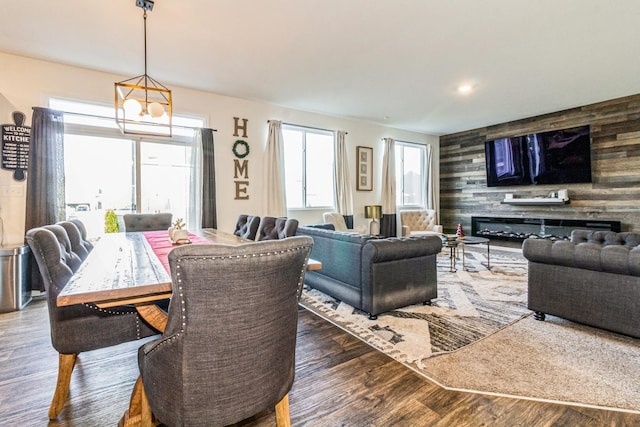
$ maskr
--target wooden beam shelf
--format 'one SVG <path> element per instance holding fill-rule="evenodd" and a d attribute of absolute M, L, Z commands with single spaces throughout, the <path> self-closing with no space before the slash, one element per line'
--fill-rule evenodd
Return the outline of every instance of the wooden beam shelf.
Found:
<path fill-rule="evenodd" d="M 544 197 L 538 197 L 534 198 L 518 198 L 504 199 L 500 204 L 523 205 L 562 205 L 571 203 L 569 199 L 565 199 Z"/>

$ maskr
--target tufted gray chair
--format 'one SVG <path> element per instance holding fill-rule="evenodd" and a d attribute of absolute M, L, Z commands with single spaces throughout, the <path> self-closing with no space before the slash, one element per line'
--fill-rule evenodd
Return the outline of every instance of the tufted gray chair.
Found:
<path fill-rule="evenodd" d="M 400 218 L 403 236 L 437 235 L 443 233 L 443 227 L 436 222 L 436 211 L 431 209 L 426 209 L 424 210 L 408 210 L 400 212 Z"/>
<path fill-rule="evenodd" d="M 174 291 L 166 328 L 161 338 L 145 344 L 139 349 L 138 358 L 141 376 L 142 419 L 151 420 L 151 410 L 159 422 L 171 426 L 194 425 L 221 426 L 235 423 L 275 406 L 277 425 L 289 425 L 288 394 L 294 381 L 298 293 L 303 285 L 306 265 L 313 243 L 309 236 L 298 236 L 290 239 L 252 243 L 236 246 L 218 245 L 192 245 L 179 247 L 170 251 L 169 260 Z"/>
<path fill-rule="evenodd" d="M 86 228 L 83 222 L 78 219 L 70 219 L 69 222 L 71 222 L 76 225 L 76 226 L 80 232 L 83 246 L 86 248 L 87 252 L 91 252 L 93 248 L 93 244 L 88 240 L 87 236 L 88 236 Z"/>
<path fill-rule="evenodd" d="M 85 245 L 80 231 L 77 226 L 77 225 L 72 222 L 68 221 L 62 221 L 57 224 L 61 226 L 66 230 L 67 235 L 70 242 L 72 252 L 78 256 L 82 262 L 85 260 L 89 254 L 89 251 Z"/>
<path fill-rule="evenodd" d="M 295 236 L 298 226 L 298 221 L 295 219 L 290 219 L 283 217 L 276 218 L 267 216 L 261 219 L 257 234 L 257 241 L 283 239 L 289 237 Z"/>
<path fill-rule="evenodd" d="M 59 244 L 62 257 L 62 259 L 67 266 L 75 273 L 82 263 L 82 259 L 73 251 L 70 239 L 64 227 L 58 224 L 53 225 L 48 225 L 43 228 L 45 228 L 54 234 Z"/>
<path fill-rule="evenodd" d="M 157 334 L 142 321 L 133 307 L 118 307 L 103 309 L 88 305 L 77 305 L 58 307 L 56 303 L 57 296 L 80 266 L 80 259 L 71 249 L 71 244 L 64 228 L 60 225 L 50 225 L 29 230 L 26 234 L 26 239 L 36 260 L 39 270 L 42 275 L 47 296 L 52 345 L 59 354 L 58 378 L 55 392 L 48 413 L 50 419 L 55 419 L 61 411 L 68 396 L 71 377 L 78 353 L 106 347 Z"/>
<path fill-rule="evenodd" d="M 260 217 L 256 216 L 241 214 L 238 218 L 235 229 L 233 234 L 244 238 L 250 240 L 255 240 L 258 228 L 260 221 Z"/>
<path fill-rule="evenodd" d="M 156 214 L 125 214 L 123 217 L 126 232 L 139 232 L 144 231 L 167 230 L 172 224 L 172 213 L 158 213 Z"/>

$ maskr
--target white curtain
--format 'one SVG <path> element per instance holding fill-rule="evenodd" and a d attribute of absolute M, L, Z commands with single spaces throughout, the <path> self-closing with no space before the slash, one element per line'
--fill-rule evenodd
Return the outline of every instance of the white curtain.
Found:
<path fill-rule="evenodd" d="M 203 155 L 202 144 L 202 136 L 199 129 L 194 129 L 192 138 L 189 144 L 191 148 L 191 163 L 192 167 L 188 194 L 191 195 L 188 199 L 187 226 L 189 230 L 195 230 L 201 228 L 202 224 L 202 199 L 201 197 L 203 185 L 202 174 Z"/>
<path fill-rule="evenodd" d="M 337 212 L 343 215 L 353 215 L 352 188 L 348 163 L 347 152 L 345 138 L 346 132 L 342 131 L 336 131 L 335 136 L 335 144 L 336 162 L 334 170 L 334 178 L 336 206 Z"/>
<path fill-rule="evenodd" d="M 282 121 L 269 120 L 269 127 L 266 151 L 265 180 L 264 178 L 265 192 L 265 205 L 263 215 L 278 217 L 287 216 L 286 203 L 285 181 L 284 168 L 284 153 L 282 129 Z"/>
<path fill-rule="evenodd" d="M 384 149 L 382 171 L 382 209 L 383 217 L 381 223 L 381 234 L 388 237 L 397 235 L 396 224 L 396 184 L 395 161 L 395 140 L 391 138 L 384 138 Z"/>
<path fill-rule="evenodd" d="M 433 151 L 431 145 L 427 144 L 423 153 L 423 162 L 425 169 L 425 173 L 423 177 L 424 181 L 424 192 L 423 199 L 427 209 L 436 209 L 436 224 L 439 224 L 437 214 L 437 209 L 435 193 L 435 174 L 433 162 Z"/>

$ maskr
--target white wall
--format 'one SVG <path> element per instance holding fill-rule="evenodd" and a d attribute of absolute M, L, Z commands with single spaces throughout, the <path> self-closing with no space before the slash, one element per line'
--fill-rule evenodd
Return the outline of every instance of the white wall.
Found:
<path fill-rule="evenodd" d="M 233 230 L 238 213 L 265 214 L 263 209 L 263 156 L 267 139 L 267 120 L 281 120 L 287 123 L 331 130 L 343 130 L 348 132 L 346 139 L 354 191 L 353 200 L 356 226 L 369 223 L 363 216 L 364 205 L 380 203 L 382 152 L 382 138 L 391 137 L 395 139 L 433 145 L 436 168 L 439 164 L 438 137 L 384 127 L 365 122 L 322 115 L 200 91 L 177 87 L 168 82 L 163 82 L 173 90 L 174 114 L 203 117 L 207 126 L 215 129 L 218 229 Z M 24 112 L 27 116 L 26 124 L 30 126 L 32 106 L 48 106 L 48 100 L 52 97 L 72 99 L 111 105 L 113 101 L 113 83 L 132 76 L 120 76 L 8 54 L 0 53 L 0 123 L 12 123 L 11 113 L 15 110 Z M 3 243 L 22 242 L 24 234 L 25 198 L 26 182 L 15 182 L 10 171 L 0 170 L 0 215 L 4 224 Z M 246 140 L 250 144 L 249 165 L 249 200 L 234 200 L 235 194 L 232 145 L 238 139 Z M 355 158 L 356 146 L 368 146 L 374 148 L 374 191 L 355 191 Z M 304 224 L 321 222 L 323 210 L 315 211 L 293 211 L 288 214 Z M 247 138 L 234 137 L 234 117 L 248 119 Z M 9 189 L 15 196 L 5 196 Z"/>

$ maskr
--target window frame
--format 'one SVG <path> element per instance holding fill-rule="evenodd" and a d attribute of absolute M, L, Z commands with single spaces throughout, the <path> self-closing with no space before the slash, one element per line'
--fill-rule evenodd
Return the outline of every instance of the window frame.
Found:
<path fill-rule="evenodd" d="M 289 197 L 287 197 L 287 210 L 335 210 L 335 166 L 336 162 L 335 143 L 335 132 L 330 130 L 310 127 L 299 125 L 282 123 L 282 129 L 284 135 L 285 130 L 302 132 L 302 157 L 301 161 L 302 167 L 302 206 L 296 206 L 294 207 L 289 205 Z M 326 136 L 330 136 L 332 141 L 331 148 L 333 156 L 331 172 L 331 182 L 332 204 L 320 206 L 309 206 L 307 187 L 308 189 L 307 163 L 306 159 L 307 147 L 307 134 L 314 134 Z M 286 141 L 283 134 L 283 151 L 286 153 Z M 286 169 L 285 172 L 284 170 L 286 184 Z"/>
<path fill-rule="evenodd" d="M 192 143 L 193 133 L 200 127 L 205 127 L 205 121 L 203 117 L 174 115 L 173 126 L 175 130 L 170 137 L 140 135 L 136 134 L 123 134 L 115 122 L 115 109 L 111 106 L 77 100 L 51 97 L 49 101 L 50 108 L 63 111 L 65 118 L 65 126 L 64 133 L 68 135 L 105 138 L 132 141 L 132 175 L 134 180 L 133 184 L 135 191 L 132 195 L 135 206 L 135 213 L 142 213 L 143 207 L 143 196 L 142 173 L 143 168 L 142 149 L 143 143 L 168 145 L 184 147 Z M 90 113 L 84 113 L 85 107 Z"/>
<path fill-rule="evenodd" d="M 425 163 L 427 146 L 424 144 L 405 141 L 395 141 L 396 171 L 396 202 L 398 210 L 409 209 L 414 209 L 418 208 L 422 209 L 426 209 L 426 202 L 425 197 L 426 189 L 425 176 L 427 172 L 427 167 Z M 405 147 L 419 148 L 421 152 L 420 159 L 420 202 L 413 204 L 404 204 L 405 185 L 404 152 Z"/>

